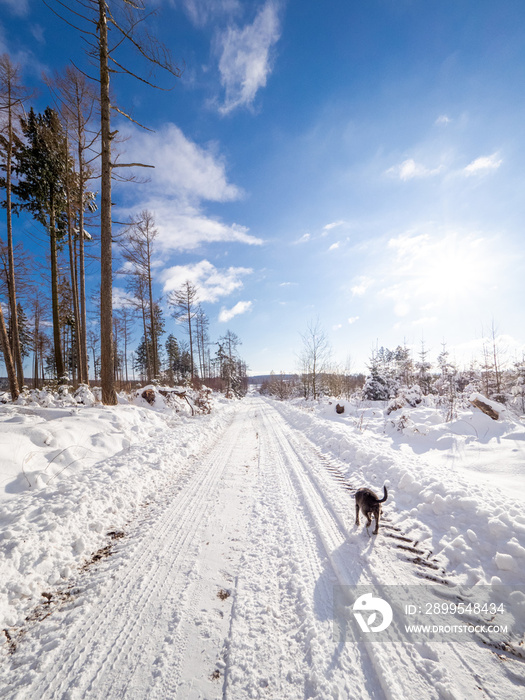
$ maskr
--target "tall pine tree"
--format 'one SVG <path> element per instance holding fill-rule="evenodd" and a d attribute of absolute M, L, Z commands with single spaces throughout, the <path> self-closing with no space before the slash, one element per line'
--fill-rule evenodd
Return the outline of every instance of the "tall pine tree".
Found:
<path fill-rule="evenodd" d="M 25 208 L 29 210 L 37 221 L 43 225 L 49 234 L 50 244 L 52 308 L 54 351 L 54 366 L 59 382 L 63 377 L 65 371 L 60 333 L 57 253 L 60 245 L 67 234 L 67 206 L 65 188 L 67 171 L 72 166 L 67 152 L 65 136 L 56 111 L 48 107 L 42 114 L 37 114 L 31 109 L 27 118 L 21 121 L 26 144 L 20 151 L 20 194 L 25 200 Z"/>

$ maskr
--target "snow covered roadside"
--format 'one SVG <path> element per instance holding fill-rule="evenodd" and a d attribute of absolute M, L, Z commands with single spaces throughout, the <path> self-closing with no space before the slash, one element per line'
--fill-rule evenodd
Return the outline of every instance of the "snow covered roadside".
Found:
<path fill-rule="evenodd" d="M 57 406 L 46 408 L 39 405 L 8 405 L 0 407 L 0 428 L 2 488 L 0 495 L 0 629 L 21 626 L 29 609 L 37 603 L 48 587 L 56 586 L 68 579 L 76 568 L 88 561 L 92 553 L 109 543 L 108 532 L 122 530 L 136 515 L 144 503 L 153 498 L 190 458 L 214 440 L 231 418 L 234 407 L 231 403 L 217 400 L 211 414 L 191 417 L 186 413 L 156 406 L 121 404 L 115 407 L 93 406 Z M 7 637 L 1 634 L 0 645 Z"/>
<path fill-rule="evenodd" d="M 523 508 L 525 493 L 517 491 L 514 499 L 492 483 L 474 479 L 468 472 L 472 465 L 471 455 L 482 447 L 487 460 L 489 451 L 495 473 L 498 465 L 511 460 L 514 470 L 521 459 L 521 469 L 525 473 L 525 428 L 509 418 L 503 423 L 496 422 L 476 409 L 469 410 L 460 420 L 467 422 L 470 448 L 457 453 L 446 431 L 452 433 L 457 425 L 437 426 L 436 411 L 424 415 L 425 409 L 415 409 L 410 418 L 412 429 L 401 434 L 385 426 L 384 411 L 369 409 L 362 422 L 347 412 L 338 416 L 335 411 L 336 400 L 330 403 L 326 400 L 316 405 L 271 401 L 272 405 L 296 428 L 336 462 L 350 484 L 355 487 L 368 486 L 380 493 L 384 483 L 389 487 L 389 497 L 385 510 L 395 525 L 417 542 L 425 542 L 444 563 L 448 575 L 464 585 L 504 585 L 524 588 L 525 584 L 525 514 Z M 436 458 L 436 444 L 437 440 L 448 440 L 448 451 L 442 445 Z M 473 446 L 475 432 L 484 439 Z M 521 596 L 525 614 L 525 596 L 517 590 L 516 595 Z M 504 440 L 505 434 L 511 434 L 514 439 Z M 461 454 L 466 467 L 462 469 Z"/>

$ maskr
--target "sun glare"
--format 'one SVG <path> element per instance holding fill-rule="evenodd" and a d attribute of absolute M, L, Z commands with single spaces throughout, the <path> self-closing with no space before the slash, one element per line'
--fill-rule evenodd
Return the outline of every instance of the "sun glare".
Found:
<path fill-rule="evenodd" d="M 488 240 L 478 235 L 468 234 L 447 233 L 442 235 L 432 235 L 424 234 L 414 235 L 406 234 L 390 241 L 389 247 L 395 249 L 396 253 L 391 273 L 396 280 L 397 305 L 400 309 L 403 304 L 417 305 L 421 308 L 430 309 L 460 303 L 470 297 L 477 297 L 487 286 L 488 282 L 495 283 L 493 267 L 494 263 Z"/>

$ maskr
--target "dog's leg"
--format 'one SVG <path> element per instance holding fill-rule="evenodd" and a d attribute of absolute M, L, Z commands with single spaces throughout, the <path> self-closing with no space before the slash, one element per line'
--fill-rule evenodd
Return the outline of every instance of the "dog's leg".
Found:
<path fill-rule="evenodd" d="M 356 511 L 356 516 L 355 525 L 359 526 L 360 525 L 359 516 L 359 506 L 356 502 L 356 507 L 355 505 Z"/>
<path fill-rule="evenodd" d="M 380 516 L 380 512 L 379 511 L 375 513 L 375 518 L 376 522 L 375 529 L 373 533 L 373 534 L 378 534 L 379 520 Z"/>

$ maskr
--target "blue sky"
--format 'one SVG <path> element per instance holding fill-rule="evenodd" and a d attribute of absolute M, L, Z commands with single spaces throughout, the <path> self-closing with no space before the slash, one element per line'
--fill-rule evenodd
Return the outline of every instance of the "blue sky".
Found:
<path fill-rule="evenodd" d="M 333 348 L 334 361 L 361 371 L 375 344 L 393 347 L 404 342 L 418 350 L 423 337 L 434 359 L 444 341 L 461 364 L 479 352 L 481 335 L 495 322 L 510 361 L 525 348 L 523 226 L 525 211 L 525 4 L 510 0 L 370 0 L 363 2 L 303 0 L 247 2 L 235 0 L 158 0 L 159 14 L 149 23 L 185 71 L 169 92 L 159 92 L 121 75 L 112 82 L 119 105 L 155 132 L 120 121 L 115 124 L 127 136 L 122 157 L 155 164 L 149 183 L 119 185 L 114 197 L 118 219 L 146 208 L 154 212 L 160 233 L 155 286 L 159 297 L 189 278 L 198 285 L 214 339 L 230 328 L 243 340 L 241 351 L 253 374 L 297 370 L 302 334 L 309 322 L 319 317 Z M 39 84 L 41 71 L 65 68 L 70 58 L 87 67 L 77 35 L 37 0 L 1 0 L 0 48 L 21 64 L 27 85 Z M 50 101 L 43 89 L 34 104 L 40 110 Z M 184 336 L 169 318 L 168 330 Z"/>

